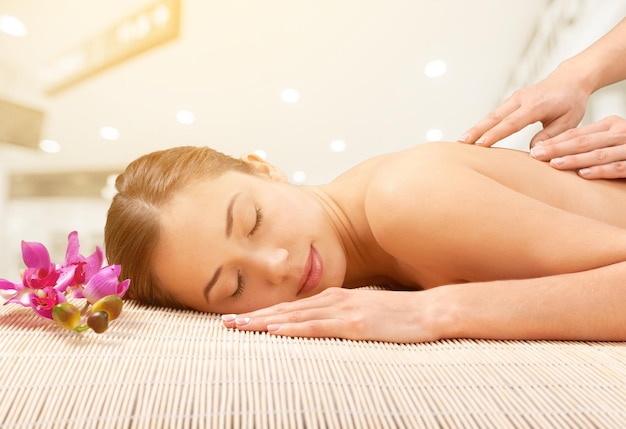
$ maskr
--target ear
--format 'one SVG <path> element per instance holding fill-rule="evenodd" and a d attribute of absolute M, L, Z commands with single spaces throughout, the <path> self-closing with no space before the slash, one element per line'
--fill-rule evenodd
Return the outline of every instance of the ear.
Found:
<path fill-rule="evenodd" d="M 287 177 L 284 172 L 275 166 L 267 162 L 255 154 L 252 153 L 244 155 L 239 159 L 253 166 L 257 174 L 265 176 L 272 180 L 283 182 L 288 182 Z"/>

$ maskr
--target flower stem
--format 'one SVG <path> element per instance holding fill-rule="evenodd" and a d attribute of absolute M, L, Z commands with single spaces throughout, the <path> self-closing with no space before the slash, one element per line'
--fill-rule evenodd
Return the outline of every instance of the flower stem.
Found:
<path fill-rule="evenodd" d="M 90 304 L 87 300 L 81 310 L 80 314 L 82 315 L 86 314 L 87 311 L 90 305 Z"/>

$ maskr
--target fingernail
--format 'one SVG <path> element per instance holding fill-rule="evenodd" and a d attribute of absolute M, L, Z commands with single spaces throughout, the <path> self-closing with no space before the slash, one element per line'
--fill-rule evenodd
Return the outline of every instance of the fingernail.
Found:
<path fill-rule="evenodd" d="M 277 333 L 280 329 L 281 325 L 279 324 L 269 324 L 267 327 L 268 332 L 273 333 Z"/>
<path fill-rule="evenodd" d="M 235 315 L 237 314 L 225 314 L 221 316 L 221 317 L 224 322 L 231 322 L 235 320 L 237 316 Z"/>
<path fill-rule="evenodd" d="M 543 141 L 538 141 L 533 145 L 536 146 L 541 146 L 543 143 Z"/>
<path fill-rule="evenodd" d="M 464 135 L 460 137 L 457 141 L 462 142 L 466 142 L 468 140 L 469 136 L 466 132 Z"/>
<path fill-rule="evenodd" d="M 584 168 L 579 170 L 579 174 L 583 176 L 588 176 L 591 172 L 592 171 L 588 168 Z"/>
<path fill-rule="evenodd" d="M 564 162 L 563 158 L 554 158 L 549 162 L 552 164 L 557 166 L 561 166 Z"/>
<path fill-rule="evenodd" d="M 480 137 L 480 138 L 476 140 L 475 144 L 480 145 L 481 145 L 485 143 L 485 139 L 482 137 Z"/>
<path fill-rule="evenodd" d="M 540 146 L 538 147 L 536 146 L 532 148 L 530 152 L 531 156 L 535 158 L 540 158 L 544 156 L 545 156 L 546 153 L 544 148 Z"/>
<path fill-rule="evenodd" d="M 251 320 L 251 318 L 247 317 L 236 317 L 235 319 L 235 323 L 240 326 L 243 326 L 249 324 Z"/>

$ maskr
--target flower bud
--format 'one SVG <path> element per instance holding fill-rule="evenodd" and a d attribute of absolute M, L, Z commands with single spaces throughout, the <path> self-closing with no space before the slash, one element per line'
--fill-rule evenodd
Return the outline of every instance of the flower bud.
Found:
<path fill-rule="evenodd" d="M 66 329 L 71 330 L 76 329 L 80 322 L 80 311 L 77 307 L 72 304 L 68 302 L 64 302 L 55 305 L 52 310 L 52 317 L 58 325 Z"/>
<path fill-rule="evenodd" d="M 123 302 L 119 296 L 115 295 L 108 295 L 93 303 L 91 311 L 94 313 L 101 311 L 105 311 L 108 316 L 108 320 L 115 320 L 120 314 L 122 310 Z"/>
<path fill-rule="evenodd" d="M 108 316 L 107 312 L 103 311 L 97 311 L 89 316 L 87 320 L 87 324 L 94 332 L 98 333 L 102 333 L 106 331 L 108 327 Z"/>

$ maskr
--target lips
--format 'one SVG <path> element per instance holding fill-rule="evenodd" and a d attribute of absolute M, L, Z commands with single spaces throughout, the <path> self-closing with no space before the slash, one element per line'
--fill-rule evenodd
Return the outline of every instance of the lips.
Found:
<path fill-rule="evenodd" d="M 302 295 L 311 291 L 319 285 L 323 272 L 323 264 L 321 256 L 313 246 L 311 246 L 309 255 L 305 265 L 299 285 L 300 285 L 299 290 L 297 295 Z"/>

